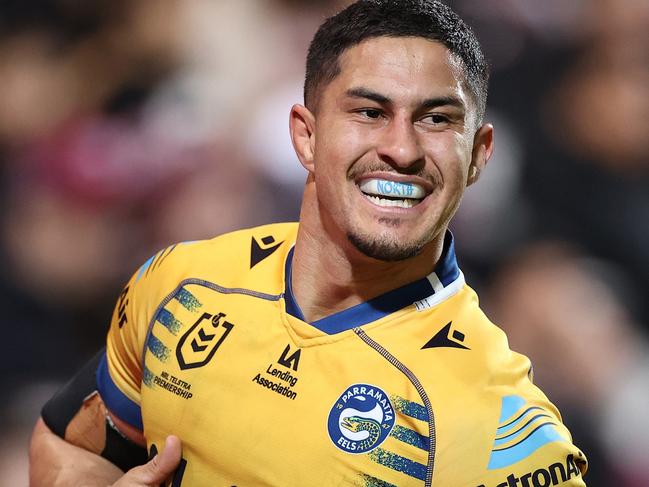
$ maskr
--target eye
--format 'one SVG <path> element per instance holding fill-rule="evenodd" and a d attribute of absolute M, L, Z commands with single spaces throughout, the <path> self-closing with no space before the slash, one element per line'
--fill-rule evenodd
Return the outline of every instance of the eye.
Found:
<path fill-rule="evenodd" d="M 367 117 L 367 118 L 372 119 L 376 119 L 380 118 L 382 114 L 380 110 L 374 109 L 363 109 L 359 111 L 359 112 Z"/>
<path fill-rule="evenodd" d="M 423 123 L 424 122 L 430 124 L 436 125 L 443 124 L 449 122 L 449 118 L 446 116 L 442 114 L 429 114 L 421 119 Z"/>

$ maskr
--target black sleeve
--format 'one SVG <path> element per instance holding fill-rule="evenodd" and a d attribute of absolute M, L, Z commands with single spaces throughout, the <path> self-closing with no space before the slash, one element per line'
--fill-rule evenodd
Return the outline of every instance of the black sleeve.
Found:
<path fill-rule="evenodd" d="M 104 449 L 100 455 L 105 458 L 120 468 L 124 471 L 130 470 L 132 468 L 147 462 L 148 456 L 146 448 L 138 445 L 134 443 L 125 437 L 108 421 L 106 421 L 106 441 Z"/>
<path fill-rule="evenodd" d="M 57 435 L 64 439 L 67 426 L 79 411 L 86 398 L 97 391 L 96 372 L 100 361 L 105 352 L 104 347 L 66 384 L 45 404 L 41 411 L 41 415 L 46 425 Z M 105 446 L 100 455 L 125 471 L 147 462 L 147 449 L 132 442 L 120 433 L 110 420 L 106 419 L 105 428 Z"/>
<path fill-rule="evenodd" d="M 88 362 L 81 369 L 74 377 L 59 390 L 55 394 L 42 408 L 41 415 L 46 425 L 56 434 L 64 439 L 66 427 L 77 413 L 83 403 L 84 399 L 97 390 L 96 379 L 96 372 L 101 358 L 105 352 L 105 346 Z"/>

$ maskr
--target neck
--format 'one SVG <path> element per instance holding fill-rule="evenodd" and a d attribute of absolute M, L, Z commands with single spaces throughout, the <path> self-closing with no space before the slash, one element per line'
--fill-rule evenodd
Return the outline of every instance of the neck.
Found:
<path fill-rule="evenodd" d="M 348 241 L 345 235 L 331 235 L 315 218 L 301 219 L 292 262 L 292 289 L 293 295 L 307 321 L 312 322 L 369 300 L 384 293 L 425 277 L 433 271 L 442 253 L 445 229 L 428 244 L 419 255 L 406 260 L 395 262 L 387 262 L 371 258 L 363 254 Z"/>

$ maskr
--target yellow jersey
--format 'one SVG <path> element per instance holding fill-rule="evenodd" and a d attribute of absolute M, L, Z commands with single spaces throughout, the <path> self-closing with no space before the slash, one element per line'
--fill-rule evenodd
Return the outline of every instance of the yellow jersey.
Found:
<path fill-rule="evenodd" d="M 133 276 L 118 299 L 108 336 L 106 354 L 97 371 L 98 389 L 108 408 L 123 420 L 143 431 L 150 451 L 156 452 L 170 433 L 181 438 L 184 456 L 171 484 L 175 487 L 334 486 L 385 487 L 395 486 L 486 487 L 582 486 L 587 461 L 562 423 L 558 411 L 531 381 L 529 359 L 509 349 L 505 334 L 482 314 L 475 292 L 466 285 L 456 261 L 452 236 L 447 235 L 443 255 L 433 273 L 425 278 L 310 324 L 305 321 L 290 289 L 292 253 L 298 224 L 273 224 L 231 233 L 207 241 L 180 243 L 156 253 Z"/>

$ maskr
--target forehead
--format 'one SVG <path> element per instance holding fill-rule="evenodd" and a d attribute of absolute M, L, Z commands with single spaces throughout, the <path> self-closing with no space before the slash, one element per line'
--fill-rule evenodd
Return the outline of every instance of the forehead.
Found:
<path fill-rule="evenodd" d="M 432 96 L 454 95 L 463 100 L 468 106 L 468 95 L 463 85 L 464 73 L 461 62 L 441 43 L 418 37 L 379 37 L 369 39 L 346 50 L 340 57 L 340 74 L 330 83 L 330 88 L 339 93 L 353 87 L 363 87 L 378 91 L 395 100 L 400 99 L 428 98 Z"/>

